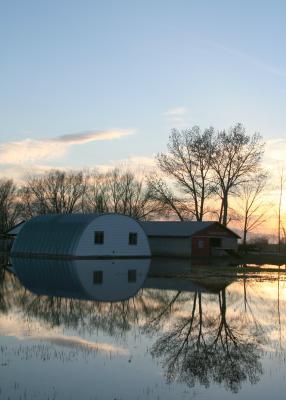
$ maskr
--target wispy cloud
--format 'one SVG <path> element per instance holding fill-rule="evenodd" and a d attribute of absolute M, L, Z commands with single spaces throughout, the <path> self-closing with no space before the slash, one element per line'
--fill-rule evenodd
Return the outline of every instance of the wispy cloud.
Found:
<path fill-rule="evenodd" d="M 132 171 L 138 178 L 142 178 L 155 170 L 156 166 L 155 156 L 132 156 L 124 159 L 112 160 L 105 164 L 93 164 L 78 166 L 79 169 L 90 170 L 96 169 L 99 172 L 104 173 L 118 167 L 122 171 Z M 25 181 L 26 177 L 32 175 L 41 175 L 53 169 L 71 171 L 75 168 L 70 164 L 56 166 L 54 163 L 52 168 L 48 163 L 34 163 L 32 164 L 15 164 L 3 165 L 0 169 L 0 178 L 6 178 L 8 177 L 19 183 Z"/>
<path fill-rule="evenodd" d="M 184 107 L 176 107 L 172 108 L 163 113 L 163 115 L 173 117 L 180 117 L 186 114 L 187 113 L 187 109 Z"/>
<path fill-rule="evenodd" d="M 166 111 L 161 114 L 166 118 L 167 118 L 168 123 L 173 127 L 180 128 L 186 127 L 188 124 L 186 120 L 187 115 L 188 111 L 186 107 L 182 106 L 178 106 L 180 107 L 175 107 L 170 109 Z"/>
<path fill-rule="evenodd" d="M 131 156 L 127 158 L 123 159 L 115 160 L 111 160 L 110 163 L 104 164 L 98 164 L 90 167 L 90 169 L 95 168 L 98 172 L 102 173 L 106 173 L 114 169 L 114 168 L 118 168 L 121 172 L 128 171 L 133 172 L 138 179 L 142 179 L 147 176 L 153 173 L 156 168 L 156 161 L 155 156 Z"/>
<path fill-rule="evenodd" d="M 110 140 L 117 139 L 131 134 L 134 132 L 131 130 L 111 130 L 109 131 L 89 131 L 63 135 L 57 137 L 53 139 L 53 141 L 62 143 L 66 143 L 70 145 L 78 144 L 82 144 L 94 141 Z M 50 141 L 49 139 L 45 141 Z"/>
<path fill-rule="evenodd" d="M 0 178 L 7 178 L 15 180 L 15 182 L 21 183 L 28 176 L 32 176 L 41 175 L 51 170 L 52 169 L 57 170 L 75 170 L 71 165 L 57 165 L 53 164 L 52 168 L 49 164 L 34 163 L 32 164 L 14 164 L 4 165 L 0 166 Z"/>
<path fill-rule="evenodd" d="M 36 139 L 29 139 L 29 138 L 19 141 L 13 141 L 0 144 L 0 164 L 16 164 L 20 165 L 24 163 L 33 163 L 42 160 L 48 160 L 60 158 L 67 154 L 68 150 L 71 146 L 85 144 L 91 142 L 98 141 L 119 139 L 120 138 L 135 133 L 131 130 L 107 130 L 105 131 L 94 131 L 82 132 L 60 136 L 52 138 Z"/>
<path fill-rule="evenodd" d="M 207 41 L 207 45 L 218 50 L 240 59 L 266 72 L 278 77 L 282 78 L 286 78 L 286 69 L 275 66 L 268 62 L 233 47 L 230 47 L 218 42 L 212 41 Z"/>
<path fill-rule="evenodd" d="M 278 170 L 278 169 L 282 170 L 282 169 L 286 170 L 286 162 L 285 158 L 286 150 L 286 139 L 282 138 L 278 138 L 280 139 L 271 140 L 267 140 L 266 142 L 265 153 L 264 161 L 266 168 Z"/>

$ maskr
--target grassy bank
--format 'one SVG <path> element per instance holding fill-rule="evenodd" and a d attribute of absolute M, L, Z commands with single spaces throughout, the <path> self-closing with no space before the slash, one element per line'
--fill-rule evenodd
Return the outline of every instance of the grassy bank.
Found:
<path fill-rule="evenodd" d="M 261 265 L 266 264 L 285 265 L 286 263 L 286 253 L 267 253 L 259 252 L 253 253 L 239 253 L 237 257 L 233 258 L 232 259 L 232 260 L 241 264 L 256 264 Z"/>

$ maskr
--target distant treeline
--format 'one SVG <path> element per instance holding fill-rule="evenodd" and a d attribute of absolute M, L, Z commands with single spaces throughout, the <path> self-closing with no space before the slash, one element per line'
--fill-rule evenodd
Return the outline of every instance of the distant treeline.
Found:
<path fill-rule="evenodd" d="M 213 127 L 203 130 L 197 126 L 179 131 L 175 129 L 171 131 L 168 143 L 168 152 L 157 154 L 156 159 L 158 168 L 152 173 L 142 177 L 129 170 L 117 168 L 104 173 L 96 171 L 68 171 L 52 170 L 41 175 L 32 175 L 27 177 L 22 185 L 18 185 L 10 179 L 0 179 L 0 231 L 4 232 L 20 220 L 47 213 L 77 213 L 115 212 L 129 215 L 140 220 L 160 218 L 197 220 L 212 219 L 226 225 L 233 220 L 239 221 L 244 234 L 243 241 L 246 242 L 247 234 L 265 221 L 265 208 L 260 200 L 269 175 L 262 168 L 261 164 L 264 151 L 264 144 L 260 134 L 249 135 L 240 123 L 225 131 L 215 131 Z M 230 206 L 230 199 L 238 204 Z"/>

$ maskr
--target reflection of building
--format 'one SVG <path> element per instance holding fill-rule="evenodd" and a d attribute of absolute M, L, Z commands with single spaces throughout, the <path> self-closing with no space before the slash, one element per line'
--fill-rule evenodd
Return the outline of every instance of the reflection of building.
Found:
<path fill-rule="evenodd" d="M 216 222 L 178 221 L 150 221 L 141 223 L 149 239 L 152 255 L 157 256 L 198 257 L 207 257 L 211 255 L 223 255 L 237 250 L 237 241 L 239 236 L 231 230 Z"/>
<path fill-rule="evenodd" d="M 151 260 L 148 276 L 144 284 L 144 288 L 164 290 L 171 290 L 181 292 L 185 292 L 218 293 L 229 285 L 235 280 L 235 276 L 231 277 L 223 274 L 219 274 L 214 277 L 213 274 L 214 266 L 206 265 L 197 265 L 192 260 L 184 259 L 161 258 L 156 257 Z"/>
<path fill-rule="evenodd" d="M 13 269 L 23 285 L 32 292 L 39 295 L 74 298 L 87 300 L 108 301 L 110 302 L 124 300 L 134 296 L 142 286 L 148 273 L 150 261 L 149 259 L 107 260 L 68 260 L 32 259 L 16 257 L 18 258 L 12 258 Z"/>
<path fill-rule="evenodd" d="M 16 256 L 20 255 L 29 256 L 39 255 L 45 257 L 53 256 L 82 257 L 146 257 L 150 256 L 150 250 L 148 240 L 146 235 L 140 224 L 130 217 L 122 215 L 109 213 L 111 214 L 55 214 L 38 216 L 26 222 L 18 234 L 14 242 L 12 249 L 12 255 Z"/>

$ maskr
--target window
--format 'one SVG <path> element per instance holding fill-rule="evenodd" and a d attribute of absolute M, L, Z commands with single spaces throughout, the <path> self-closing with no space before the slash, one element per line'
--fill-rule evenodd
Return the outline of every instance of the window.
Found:
<path fill-rule="evenodd" d="M 216 238 L 212 237 L 214 238 L 210 238 L 210 245 L 213 247 L 221 247 L 221 240 L 222 242 L 221 238 Z"/>
<path fill-rule="evenodd" d="M 129 245 L 137 245 L 137 233 L 133 232 L 130 232 L 129 235 Z"/>
<path fill-rule="evenodd" d="M 97 244 L 103 244 L 104 242 L 104 231 L 95 231 L 94 234 L 94 243 Z"/>
<path fill-rule="evenodd" d="M 136 270 L 134 269 L 130 270 L 128 270 L 128 282 L 136 282 Z"/>
<path fill-rule="evenodd" d="M 198 247 L 199 249 L 203 249 L 204 247 L 204 240 L 199 240 L 198 243 Z"/>
<path fill-rule="evenodd" d="M 94 271 L 93 274 L 93 283 L 96 284 L 102 284 L 103 282 L 103 271 L 99 270 L 98 271 Z"/>

